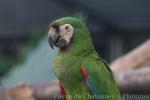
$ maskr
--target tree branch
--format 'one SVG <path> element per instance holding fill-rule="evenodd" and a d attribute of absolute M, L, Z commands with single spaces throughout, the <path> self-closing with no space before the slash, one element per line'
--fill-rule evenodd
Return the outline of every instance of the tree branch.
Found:
<path fill-rule="evenodd" d="M 127 93 L 150 93 L 150 66 L 147 66 L 147 67 L 136 69 L 129 69 L 115 72 L 115 77 L 120 88 L 122 92 Z"/>
<path fill-rule="evenodd" d="M 136 68 L 148 65 L 150 65 L 150 39 L 148 40 L 138 47 L 126 54 L 120 57 L 114 61 L 110 64 L 112 70 L 115 71 L 127 69 Z"/>

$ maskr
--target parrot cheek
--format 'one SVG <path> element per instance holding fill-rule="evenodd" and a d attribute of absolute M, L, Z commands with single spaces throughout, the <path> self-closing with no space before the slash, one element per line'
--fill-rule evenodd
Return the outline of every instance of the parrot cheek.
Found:
<path fill-rule="evenodd" d="M 56 47 L 63 48 L 66 46 L 66 41 L 63 39 L 59 39 L 59 41 L 54 44 Z"/>

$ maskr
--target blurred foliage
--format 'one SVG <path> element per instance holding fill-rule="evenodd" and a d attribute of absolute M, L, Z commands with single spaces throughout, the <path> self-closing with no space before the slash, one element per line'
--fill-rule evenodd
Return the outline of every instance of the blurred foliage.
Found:
<path fill-rule="evenodd" d="M 9 57 L 3 54 L 2 49 L 0 52 L 0 76 L 1 76 L 5 73 L 6 73 L 10 65 L 11 66 L 13 63 L 13 59 L 12 59 Z"/>
<path fill-rule="evenodd" d="M 47 29 L 43 28 L 39 29 L 36 29 L 32 31 L 30 37 L 29 35 L 29 39 L 26 40 L 25 44 L 23 44 L 20 46 L 16 56 L 13 56 L 13 57 L 7 54 L 4 54 L 2 49 L 0 49 L 0 80 L 6 73 L 10 72 L 9 71 L 14 65 L 22 63 L 24 60 L 25 62 L 26 56 L 30 50 L 35 48 L 37 45 L 39 40 L 47 34 Z"/>
<path fill-rule="evenodd" d="M 39 40 L 47 34 L 47 29 L 43 28 L 34 30 L 33 31 L 28 40 L 25 44 L 25 45 L 22 46 L 19 54 L 17 58 L 20 58 L 18 59 L 17 59 L 17 63 L 21 63 L 25 60 L 26 56 L 30 50 L 35 48 L 37 45 Z"/>

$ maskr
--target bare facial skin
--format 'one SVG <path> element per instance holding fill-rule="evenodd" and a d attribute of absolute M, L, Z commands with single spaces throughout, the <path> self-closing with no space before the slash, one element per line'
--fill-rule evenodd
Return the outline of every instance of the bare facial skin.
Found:
<path fill-rule="evenodd" d="M 68 24 L 63 24 L 65 25 L 56 26 L 58 27 L 52 27 L 54 26 L 49 27 L 48 38 L 49 43 L 53 50 L 53 46 L 55 46 L 61 48 L 68 46 L 70 42 L 74 32 L 74 29 L 72 25 Z"/>
<path fill-rule="evenodd" d="M 71 39 L 73 35 L 74 29 L 72 26 L 73 25 L 67 24 L 63 25 L 62 25 L 59 27 L 60 31 L 59 35 L 65 40 L 67 45 L 69 44 Z"/>

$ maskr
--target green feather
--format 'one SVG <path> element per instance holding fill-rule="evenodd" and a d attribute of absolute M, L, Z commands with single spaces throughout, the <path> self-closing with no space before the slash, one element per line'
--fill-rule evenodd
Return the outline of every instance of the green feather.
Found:
<path fill-rule="evenodd" d="M 88 29 L 84 23 L 77 19 L 72 17 L 65 17 L 52 22 L 55 23 L 56 23 L 60 25 L 67 24 L 71 24 L 74 28 L 74 34 L 73 39 L 71 43 L 69 48 L 65 51 L 62 52 L 61 49 L 58 53 L 55 59 L 54 64 L 54 70 L 56 74 L 56 75 L 63 85 L 66 90 L 68 97 L 67 95 L 67 100 L 75 100 L 73 99 L 80 100 L 95 100 L 94 95 L 92 95 L 86 85 L 86 83 L 82 75 L 80 68 L 81 64 L 82 66 L 86 66 L 85 68 L 92 78 L 93 81 L 97 88 L 103 92 L 107 94 L 102 97 L 106 99 L 102 99 L 100 96 L 98 100 L 121 100 L 121 98 L 118 87 L 117 88 L 116 82 L 113 77 L 112 73 L 103 59 L 101 59 L 95 50 L 92 42 L 91 35 Z"/>

